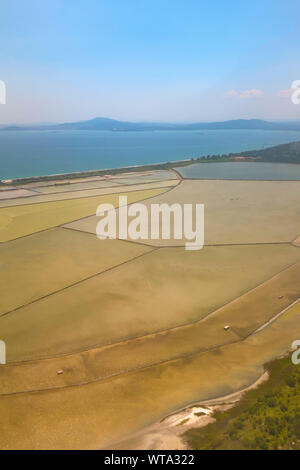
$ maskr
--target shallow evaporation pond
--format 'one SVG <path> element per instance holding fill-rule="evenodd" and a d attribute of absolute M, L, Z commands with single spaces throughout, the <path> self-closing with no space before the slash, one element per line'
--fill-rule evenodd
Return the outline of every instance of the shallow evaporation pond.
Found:
<path fill-rule="evenodd" d="M 251 180 L 285 180 L 289 181 L 294 180 L 300 180 L 300 166 L 295 164 L 277 163 L 243 162 L 231 162 L 219 163 L 212 162 L 208 163 L 196 163 L 185 167 L 175 168 L 184 178 L 198 179 L 218 179 Z"/>

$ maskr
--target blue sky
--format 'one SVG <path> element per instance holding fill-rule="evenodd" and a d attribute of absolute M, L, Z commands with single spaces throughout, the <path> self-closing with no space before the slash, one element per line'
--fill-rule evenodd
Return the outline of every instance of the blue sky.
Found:
<path fill-rule="evenodd" d="M 0 122 L 72 121 L 104 116 L 127 120 L 186 121 L 207 121 L 239 118 L 300 119 L 300 107 L 291 103 L 289 91 L 292 81 L 300 78 L 300 51 L 299 2 L 292 0 L 231 1 L 167 0 L 0 0 L 0 28 L 1 56 L 0 79 L 5 81 L 7 89 L 7 104 L 0 107 Z"/>

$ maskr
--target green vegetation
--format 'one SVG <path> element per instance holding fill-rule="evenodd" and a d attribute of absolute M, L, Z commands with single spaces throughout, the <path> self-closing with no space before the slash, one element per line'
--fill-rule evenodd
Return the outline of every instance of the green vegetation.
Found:
<path fill-rule="evenodd" d="M 293 143 L 284 144 L 273 147 L 257 150 L 245 152 L 243 154 L 244 157 L 251 157 L 257 159 L 261 161 L 270 162 L 300 163 L 300 142 L 291 142 Z"/>
<path fill-rule="evenodd" d="M 293 142 L 291 143 L 279 145 L 262 149 L 235 153 L 211 155 L 196 159 L 192 159 L 189 163 L 218 162 L 241 161 L 239 162 L 248 161 L 252 161 L 286 163 L 300 163 L 300 142 Z M 187 162 L 179 162 L 178 166 L 185 166 Z"/>
<path fill-rule="evenodd" d="M 270 375 L 269 380 L 259 387 L 246 393 L 238 405 L 225 412 L 219 412 L 215 414 L 216 421 L 203 428 L 189 430 L 184 435 L 189 445 L 194 449 L 259 449 L 263 450 L 284 449 L 300 449 L 300 366 L 293 365 L 289 356 L 267 365 Z"/>
<path fill-rule="evenodd" d="M 56 181 L 68 179 L 75 179 L 94 176 L 116 175 L 130 173 L 140 173 L 144 171 L 161 170 L 167 170 L 172 169 L 175 165 L 178 166 L 189 165 L 195 159 L 193 159 L 176 162 L 168 162 L 160 164 L 153 164 L 137 166 L 117 168 L 112 169 L 96 170 L 91 170 L 80 172 L 67 173 L 50 175 L 46 175 L 35 177 L 29 177 L 13 179 L 10 184 L 17 185 L 22 185 L 34 182 L 34 183 L 48 181 Z M 0 181 L 0 188 L 7 184 Z M 194 161 L 198 161 L 202 159 L 200 158 Z"/>

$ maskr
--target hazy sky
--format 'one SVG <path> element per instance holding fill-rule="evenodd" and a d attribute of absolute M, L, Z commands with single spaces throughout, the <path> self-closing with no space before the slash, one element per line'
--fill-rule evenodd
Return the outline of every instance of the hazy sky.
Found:
<path fill-rule="evenodd" d="M 300 79 L 300 13 L 299 0 L 204 1 L 194 0 L 0 0 L 0 80 L 5 81 L 7 90 L 7 105 L 0 105 L 0 123 L 28 122 L 73 121 L 103 116 L 126 120 L 187 121 L 207 121 L 239 118 L 300 119 L 300 107 L 291 103 L 289 90 L 293 80 Z"/>

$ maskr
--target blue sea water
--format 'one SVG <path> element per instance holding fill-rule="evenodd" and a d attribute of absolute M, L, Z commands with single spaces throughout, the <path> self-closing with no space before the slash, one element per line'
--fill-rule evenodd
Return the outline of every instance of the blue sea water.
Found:
<path fill-rule="evenodd" d="M 128 132 L 92 131 L 0 131 L 0 179 L 67 173 L 89 170 L 115 168 L 133 165 L 139 165 L 171 161 L 200 157 L 209 154 L 223 154 L 261 148 L 300 140 L 300 132 L 294 131 L 221 130 L 203 130 L 199 131 L 162 131 Z"/>

